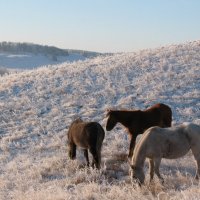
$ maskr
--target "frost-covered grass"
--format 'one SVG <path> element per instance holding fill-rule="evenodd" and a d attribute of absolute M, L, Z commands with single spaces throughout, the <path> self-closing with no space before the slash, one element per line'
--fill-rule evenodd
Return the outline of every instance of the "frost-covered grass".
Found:
<path fill-rule="evenodd" d="M 125 130 L 120 124 L 110 132 L 106 132 L 106 136 L 103 144 L 102 155 L 102 167 L 101 171 L 85 168 L 83 155 L 79 152 L 75 161 L 68 160 L 67 151 L 67 128 L 74 118 L 79 115 L 85 120 L 91 120 L 98 121 L 105 129 L 106 119 L 106 108 L 144 109 L 158 102 L 168 104 L 173 109 L 173 125 L 188 122 L 200 123 L 200 40 L 189 43 L 178 45 L 172 45 L 165 47 L 151 50 L 145 50 L 133 53 L 124 53 L 111 56 L 103 56 L 72 63 L 66 63 L 49 67 L 44 67 L 24 72 L 14 73 L 0 77 L 0 138 L 0 199 L 43 199 L 53 200 L 58 199 L 96 199 L 100 200 L 109 199 L 181 199 L 200 199 L 200 186 L 198 181 L 193 180 L 195 173 L 196 165 L 191 153 L 182 158 L 175 160 L 162 160 L 161 171 L 165 179 L 165 183 L 163 187 L 156 177 L 153 184 L 149 185 L 148 165 L 146 165 L 146 185 L 140 188 L 131 183 L 129 175 L 129 166 L 126 159 L 129 144 L 129 140 Z"/>

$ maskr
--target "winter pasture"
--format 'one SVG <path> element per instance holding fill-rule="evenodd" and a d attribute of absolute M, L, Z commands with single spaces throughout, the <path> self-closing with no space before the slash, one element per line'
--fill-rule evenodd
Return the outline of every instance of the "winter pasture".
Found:
<path fill-rule="evenodd" d="M 105 129 L 106 119 L 106 109 L 110 108 L 121 109 L 144 109 L 156 103 L 161 102 L 171 106 L 173 113 L 173 126 L 186 122 L 200 123 L 200 40 L 177 45 L 171 45 L 154 49 L 148 49 L 131 53 L 123 53 L 97 57 L 71 63 L 67 63 L 14 73 L 0 77 L 0 190 L 0 200 L 7 200 L 11 199 L 20 200 L 59 200 L 63 199 L 78 200 L 99 200 L 116 199 L 120 200 L 135 199 L 191 199 L 189 200 L 200 199 L 200 183 L 194 179 L 196 164 L 190 152 L 183 158 L 172 160 L 162 160 L 160 170 L 165 180 L 165 184 L 161 185 L 156 176 L 153 183 L 149 186 L 148 164 L 144 165 L 146 175 L 145 186 L 139 188 L 131 182 L 129 174 L 129 165 L 126 158 L 129 145 L 129 139 L 125 129 L 119 124 L 111 131 L 106 133 L 102 151 L 102 167 L 100 171 L 83 167 L 85 161 L 82 153 L 78 151 L 77 160 L 69 160 L 67 152 L 67 132 L 69 124 L 79 115 L 85 120 L 98 121 Z"/>
<path fill-rule="evenodd" d="M 87 59 L 83 56 L 79 54 L 72 53 L 67 56 L 58 56 L 56 57 L 56 61 L 51 58 L 50 56 L 40 55 L 35 55 L 30 53 L 22 54 L 4 53 L 0 53 L 0 69 L 3 68 L 5 68 L 14 70 L 28 69 L 32 69 L 47 65 L 51 65 L 58 64 L 64 62 L 73 62 L 79 60 L 84 60 Z"/>
<path fill-rule="evenodd" d="M 3 41 L 5 42 L 0 42 L 0 75 L 11 72 L 15 71 L 35 69 L 43 66 L 56 65 L 65 62 L 69 62 L 82 61 L 86 59 L 87 58 L 92 58 L 102 54 L 100 53 L 80 50 L 64 49 L 63 49 L 53 46 L 42 45 L 30 43 L 25 43 L 7 42 Z"/>

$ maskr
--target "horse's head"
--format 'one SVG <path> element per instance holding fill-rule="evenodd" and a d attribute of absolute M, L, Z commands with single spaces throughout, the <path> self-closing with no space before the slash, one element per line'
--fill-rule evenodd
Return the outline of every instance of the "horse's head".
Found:
<path fill-rule="evenodd" d="M 107 113 L 106 117 L 108 117 L 107 121 L 106 128 L 107 131 L 111 131 L 117 123 L 117 121 L 115 116 L 112 110 L 108 110 Z"/>
<path fill-rule="evenodd" d="M 144 183 L 145 177 L 144 173 L 142 168 L 133 166 L 132 164 L 131 167 L 131 178 L 133 183 L 136 183 L 140 185 Z"/>

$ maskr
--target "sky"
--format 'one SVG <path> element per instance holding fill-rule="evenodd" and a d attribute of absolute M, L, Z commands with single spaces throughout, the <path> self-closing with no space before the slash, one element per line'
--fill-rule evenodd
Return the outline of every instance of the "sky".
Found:
<path fill-rule="evenodd" d="M 55 46 L 66 49 L 74 49 L 87 50 L 101 52 L 131 52 L 143 49 L 159 47 L 164 45 L 181 43 L 200 39 L 200 0 L 0 0 L 0 41 L 23 42 L 29 42 L 38 44 Z"/>

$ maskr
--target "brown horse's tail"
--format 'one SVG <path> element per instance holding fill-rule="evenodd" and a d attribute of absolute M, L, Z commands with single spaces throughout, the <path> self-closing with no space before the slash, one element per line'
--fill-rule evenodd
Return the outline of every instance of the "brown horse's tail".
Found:
<path fill-rule="evenodd" d="M 99 123 L 98 126 L 98 134 L 96 148 L 97 148 L 97 152 L 99 160 L 99 166 L 100 168 L 101 160 L 101 150 L 103 142 L 105 136 L 105 132 L 101 125 Z"/>
<path fill-rule="evenodd" d="M 172 121 L 172 112 L 171 108 L 167 105 L 163 104 L 161 104 L 161 111 L 163 114 L 163 127 L 171 127 Z"/>

